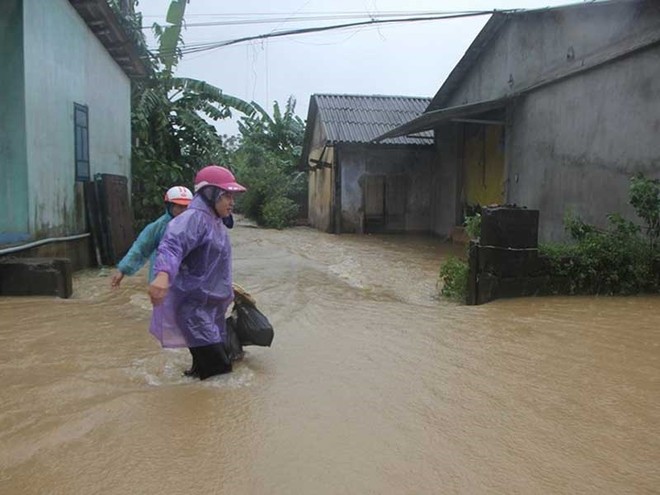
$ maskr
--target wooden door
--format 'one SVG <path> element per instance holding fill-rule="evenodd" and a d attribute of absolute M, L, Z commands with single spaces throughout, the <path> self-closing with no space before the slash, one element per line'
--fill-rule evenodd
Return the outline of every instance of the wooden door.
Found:
<path fill-rule="evenodd" d="M 405 228 L 405 219 L 407 196 L 407 176 L 403 175 L 393 175 L 387 177 L 386 181 L 385 196 L 385 205 L 386 227 L 387 231 L 403 231 Z"/>
<path fill-rule="evenodd" d="M 369 175 L 365 177 L 364 196 L 364 202 L 365 232 L 381 231 L 385 225 L 385 188 L 386 180 L 384 175 Z"/>
<path fill-rule="evenodd" d="M 471 206 L 485 206 L 505 203 L 504 186 L 504 127 L 497 125 L 472 125 L 465 125 L 464 160 L 464 180 L 465 202 Z"/>

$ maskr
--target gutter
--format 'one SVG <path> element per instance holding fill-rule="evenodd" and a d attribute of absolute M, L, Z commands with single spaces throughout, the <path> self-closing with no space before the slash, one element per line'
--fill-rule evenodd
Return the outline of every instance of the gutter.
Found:
<path fill-rule="evenodd" d="M 71 241 L 85 238 L 90 237 L 90 233 L 79 234 L 70 236 L 49 238 L 44 239 L 21 245 L 11 247 L 3 249 L 0 249 L 0 256 L 22 251 L 43 245 L 52 243 L 61 242 Z"/>

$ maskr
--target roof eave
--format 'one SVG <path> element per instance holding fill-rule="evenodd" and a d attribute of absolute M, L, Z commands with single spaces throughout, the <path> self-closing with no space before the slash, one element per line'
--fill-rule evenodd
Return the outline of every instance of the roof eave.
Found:
<path fill-rule="evenodd" d="M 116 14 L 106 0 L 68 0 L 89 28 L 128 77 L 133 78 L 144 77 L 148 75 L 148 69 L 139 55 L 136 46 L 120 24 Z"/>
<path fill-rule="evenodd" d="M 507 96 L 501 98 L 430 111 L 425 113 L 413 120 L 375 138 L 373 142 L 378 143 L 382 142 L 387 139 L 398 137 L 430 130 L 445 122 L 451 121 L 453 119 L 475 115 L 497 109 L 504 108 L 513 97 Z"/>

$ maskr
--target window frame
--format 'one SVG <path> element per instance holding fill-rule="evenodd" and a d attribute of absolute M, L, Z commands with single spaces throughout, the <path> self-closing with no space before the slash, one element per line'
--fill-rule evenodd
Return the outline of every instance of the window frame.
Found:
<path fill-rule="evenodd" d="M 74 128 L 74 156 L 75 178 L 76 182 L 85 182 L 91 179 L 89 148 L 89 109 L 87 105 L 74 103 L 74 114 L 73 118 Z M 81 122 L 83 119 L 79 119 L 80 111 L 84 115 L 84 122 Z"/>

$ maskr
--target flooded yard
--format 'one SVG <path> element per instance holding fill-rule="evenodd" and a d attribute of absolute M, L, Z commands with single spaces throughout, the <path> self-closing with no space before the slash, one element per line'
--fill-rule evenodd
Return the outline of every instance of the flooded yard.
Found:
<path fill-rule="evenodd" d="M 0 298 L 0 492 L 7 494 L 192 494 L 247 494 L 594 493 L 658 493 L 660 481 L 660 297 L 561 297 L 502 300 L 478 307 L 461 306 L 437 299 L 435 285 L 440 260 L 463 249 L 426 237 L 326 235 L 307 228 L 275 231 L 239 226 L 232 231 L 235 282 L 249 289 L 276 328 L 273 348 L 250 348 L 233 373 L 201 382 L 182 376 L 190 358 L 187 350 L 163 351 L 147 331 L 151 308 L 146 293 L 146 269 L 111 292 L 107 269 L 76 274 L 73 299 Z"/>

